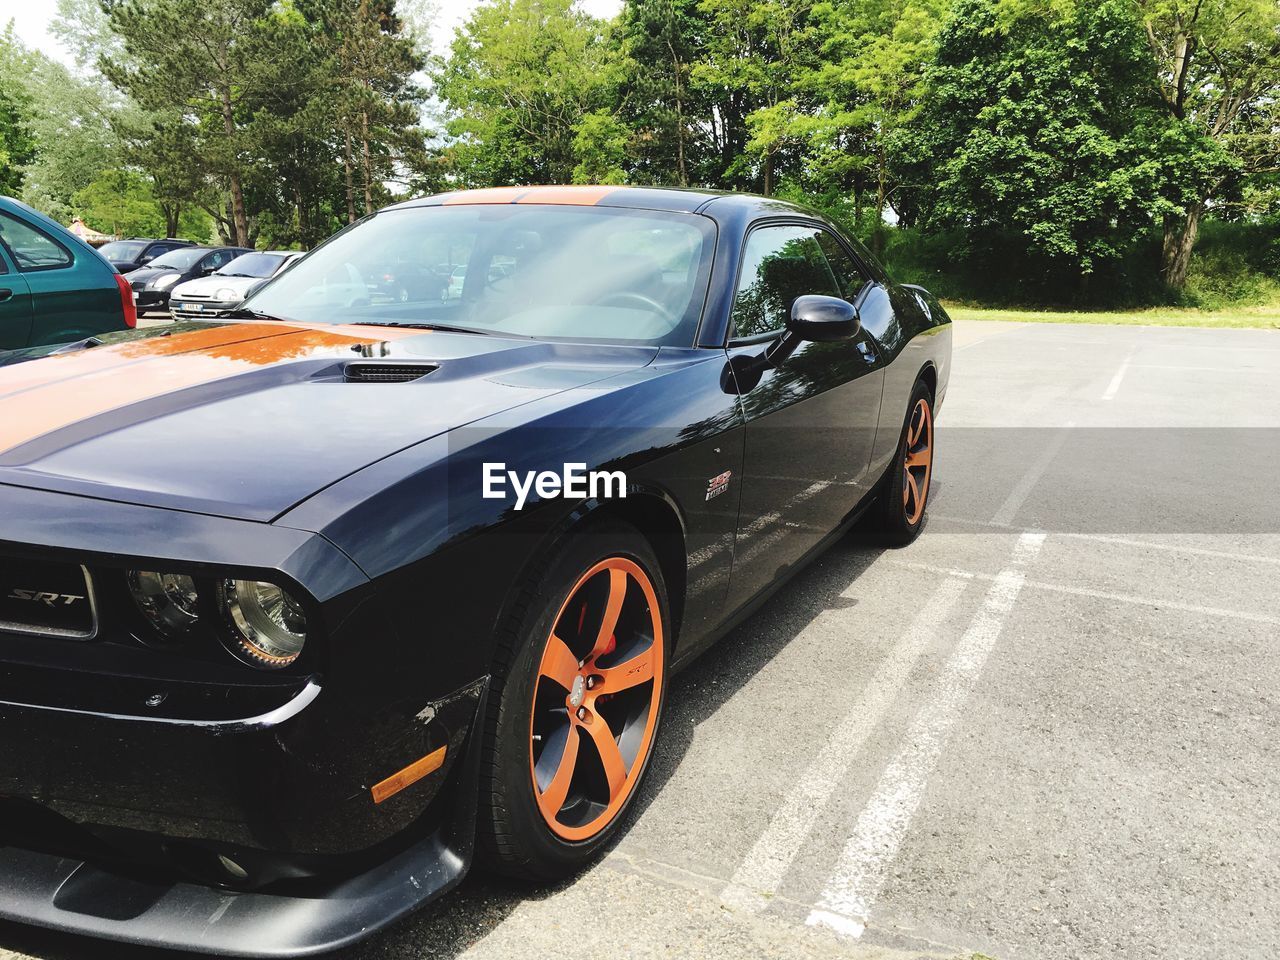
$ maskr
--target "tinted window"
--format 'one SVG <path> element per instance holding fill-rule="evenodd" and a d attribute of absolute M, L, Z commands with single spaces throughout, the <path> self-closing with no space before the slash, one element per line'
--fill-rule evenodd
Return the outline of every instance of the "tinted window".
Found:
<path fill-rule="evenodd" d="M 69 266 L 73 260 L 68 251 L 46 234 L 22 222 L 5 215 L 0 215 L 0 238 L 7 246 L 19 269 L 25 271 L 57 268 Z"/>
<path fill-rule="evenodd" d="M 783 330 L 793 301 L 799 296 L 813 294 L 840 296 L 841 291 L 832 274 L 819 241 L 820 231 L 810 227 L 788 225 L 755 229 L 749 234 L 743 257 L 732 314 L 731 337 L 748 338 Z"/>
<path fill-rule="evenodd" d="M 185 271 L 194 265 L 209 252 L 203 249 L 182 248 L 164 254 L 151 261 L 147 266 L 154 267 L 162 267 Z"/>
<path fill-rule="evenodd" d="M 844 298 L 852 301 L 870 278 L 863 271 L 834 236 L 826 231 L 819 231 L 819 241 Z"/>
<path fill-rule="evenodd" d="M 440 323 L 520 336 L 690 345 L 701 312 L 715 234 L 711 221 L 700 216 L 602 208 L 531 204 L 476 205 L 391 209 L 339 235 L 282 274 L 247 303 L 247 308 L 302 322 Z"/>

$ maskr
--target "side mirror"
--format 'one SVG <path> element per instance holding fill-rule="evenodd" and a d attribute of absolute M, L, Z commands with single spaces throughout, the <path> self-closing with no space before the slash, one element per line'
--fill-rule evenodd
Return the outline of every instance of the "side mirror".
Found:
<path fill-rule="evenodd" d="M 857 309 L 847 301 L 835 297 L 819 295 L 806 295 L 795 298 L 787 324 L 788 332 L 797 336 L 803 341 L 826 342 L 850 339 L 860 331 L 860 319 Z"/>
<path fill-rule="evenodd" d="M 766 350 L 761 359 L 766 367 L 778 367 L 804 342 L 830 342 L 851 339 L 860 331 L 860 318 L 856 307 L 843 299 L 822 295 L 803 295 L 795 299 L 787 322 L 786 333 Z"/>

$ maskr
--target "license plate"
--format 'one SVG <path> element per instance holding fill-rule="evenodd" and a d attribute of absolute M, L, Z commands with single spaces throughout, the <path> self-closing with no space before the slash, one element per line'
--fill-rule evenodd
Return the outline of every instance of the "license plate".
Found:
<path fill-rule="evenodd" d="M 197 303 L 182 304 L 183 309 L 186 309 L 195 312 L 203 311 L 205 304 Z"/>

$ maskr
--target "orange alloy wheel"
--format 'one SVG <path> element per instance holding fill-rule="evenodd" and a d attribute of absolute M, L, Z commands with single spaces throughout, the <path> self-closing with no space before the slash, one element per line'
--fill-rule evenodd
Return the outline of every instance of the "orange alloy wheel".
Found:
<path fill-rule="evenodd" d="M 625 803 L 643 771 L 658 718 L 664 672 L 664 649 L 660 608 L 653 585 L 643 568 L 628 558 L 612 557 L 595 564 L 577 581 L 557 615 L 543 652 L 535 685 L 532 715 L 530 765 L 535 797 L 544 820 L 554 833 L 567 842 L 589 840 L 611 823 Z"/>
<path fill-rule="evenodd" d="M 904 467 L 903 500 L 908 524 L 915 524 L 920 518 L 925 508 L 930 480 L 932 460 L 932 417 L 928 399 L 921 398 L 917 403 L 908 422 Z"/>

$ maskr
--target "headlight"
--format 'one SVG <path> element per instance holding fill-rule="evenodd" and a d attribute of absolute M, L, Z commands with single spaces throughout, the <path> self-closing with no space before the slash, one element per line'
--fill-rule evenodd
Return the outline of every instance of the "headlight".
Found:
<path fill-rule="evenodd" d="M 280 668 L 290 665 L 298 659 L 306 640 L 307 630 L 306 617 L 301 605 L 284 589 L 274 584 L 260 581 L 226 580 L 219 585 L 220 601 L 241 652 L 256 665 L 266 668 Z"/>
<path fill-rule="evenodd" d="M 179 278 L 180 274 L 165 274 L 152 281 L 150 285 L 152 289 L 162 290 L 173 286 Z"/>
<path fill-rule="evenodd" d="M 224 288 L 216 291 L 214 299 L 218 301 L 232 301 L 237 300 L 239 296 L 236 290 L 229 288 Z"/>
<path fill-rule="evenodd" d="M 135 602 L 148 621 L 161 632 L 169 636 L 185 634 L 199 620 L 198 595 L 195 583 L 191 577 L 180 574 L 134 570 L 127 573 L 128 584 Z"/>

